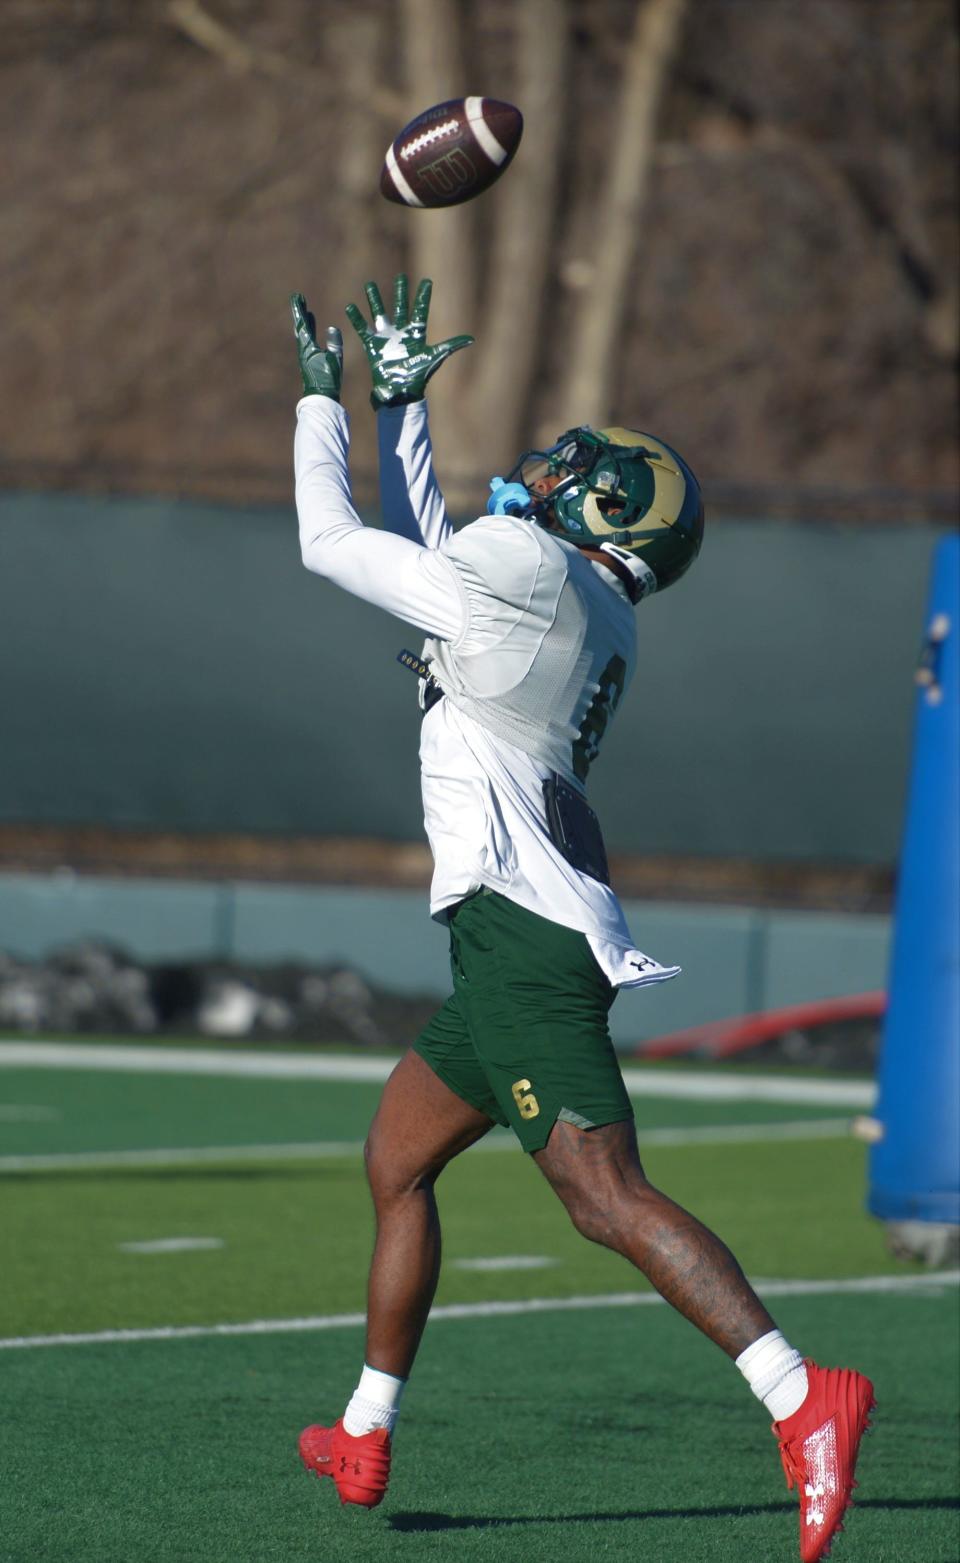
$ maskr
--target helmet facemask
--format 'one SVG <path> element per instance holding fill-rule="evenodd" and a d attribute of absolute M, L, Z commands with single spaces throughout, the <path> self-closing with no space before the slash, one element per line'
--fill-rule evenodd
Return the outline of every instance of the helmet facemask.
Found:
<path fill-rule="evenodd" d="M 700 550 L 703 527 L 703 505 L 697 480 L 678 454 L 654 437 L 621 428 L 597 430 L 584 426 L 569 431 L 547 450 L 525 452 L 507 479 L 525 488 L 531 499 L 526 516 L 577 546 L 598 548 L 625 563 L 637 585 L 637 598 L 673 584 L 688 569 Z M 532 492 L 532 485 L 545 475 L 560 477 L 560 482 L 543 497 Z"/>

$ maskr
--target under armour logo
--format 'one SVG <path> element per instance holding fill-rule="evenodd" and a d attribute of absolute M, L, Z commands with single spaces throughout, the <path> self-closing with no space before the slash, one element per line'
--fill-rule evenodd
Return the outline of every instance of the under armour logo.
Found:
<path fill-rule="evenodd" d="M 824 1498 L 826 1494 L 825 1486 L 821 1482 L 814 1485 L 805 1484 L 805 1496 L 812 1500 Z M 823 1525 L 825 1518 L 825 1511 L 820 1508 L 811 1508 L 806 1515 L 806 1525 L 814 1524 Z"/>
<path fill-rule="evenodd" d="M 654 968 L 657 963 L 651 959 L 643 957 L 640 961 L 631 961 L 629 964 L 641 971 Z"/>
<path fill-rule="evenodd" d="M 350 1461 L 346 1456 L 341 1456 L 340 1465 L 340 1474 L 346 1474 L 349 1468 L 356 1475 L 361 1475 L 361 1465 L 358 1459 Z"/>

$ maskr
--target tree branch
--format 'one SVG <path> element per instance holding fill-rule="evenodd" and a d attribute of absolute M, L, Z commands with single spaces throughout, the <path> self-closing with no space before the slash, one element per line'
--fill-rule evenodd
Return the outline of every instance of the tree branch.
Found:
<path fill-rule="evenodd" d="M 630 267 L 635 251 L 653 159 L 658 109 L 679 35 L 687 0 L 645 0 L 637 12 L 634 31 L 625 62 L 621 97 L 613 115 L 617 133 L 613 156 L 591 227 L 595 238 L 595 263 L 589 287 L 584 290 L 568 361 L 570 368 L 563 391 L 564 417 L 601 426 L 610 414 L 610 370 L 621 325 Z"/>
<path fill-rule="evenodd" d="M 477 432 L 480 455 L 496 466 L 530 441 L 529 406 L 542 346 L 541 329 L 547 306 L 546 280 L 551 274 L 565 100 L 563 89 L 569 30 L 566 0 L 524 0 L 514 11 L 518 35 L 516 53 L 522 65 L 516 94 L 525 116 L 524 138 L 519 152 L 495 198 L 496 221 L 488 262 L 489 279 L 483 301 L 483 322 L 470 394 L 472 419 Z"/>

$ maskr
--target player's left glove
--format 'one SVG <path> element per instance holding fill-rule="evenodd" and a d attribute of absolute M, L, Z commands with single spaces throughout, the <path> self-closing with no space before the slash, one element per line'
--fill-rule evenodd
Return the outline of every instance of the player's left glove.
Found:
<path fill-rule="evenodd" d="M 365 289 L 373 323 L 372 330 L 358 307 L 351 303 L 345 313 L 359 336 L 371 370 L 373 385 L 371 404 L 375 410 L 402 405 L 423 399 L 428 380 L 453 353 L 473 343 L 473 336 L 459 335 L 429 347 L 426 342 L 427 322 L 433 285 L 431 279 L 422 279 L 416 292 L 412 312 L 408 314 L 408 281 L 405 274 L 398 274 L 394 284 L 394 309 L 392 321 L 387 314 L 376 282 L 367 282 Z"/>
<path fill-rule="evenodd" d="M 316 340 L 316 322 L 302 294 L 291 294 L 290 301 L 297 341 L 298 354 L 305 395 L 323 395 L 339 403 L 342 380 L 343 343 L 341 331 L 335 325 L 327 328 L 325 350 L 319 347 Z"/>

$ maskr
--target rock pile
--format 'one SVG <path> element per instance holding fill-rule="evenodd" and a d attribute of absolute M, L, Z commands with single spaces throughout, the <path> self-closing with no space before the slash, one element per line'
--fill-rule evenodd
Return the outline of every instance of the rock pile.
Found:
<path fill-rule="evenodd" d="M 194 961 L 148 966 L 105 944 L 81 942 L 60 950 L 42 962 L 28 962 L 0 952 L 0 1030 L 25 1033 L 178 1035 L 352 1043 L 378 1049 L 410 1043 L 438 1005 L 438 996 L 400 996 L 373 989 L 358 972 L 346 967 L 309 969 L 298 966 L 248 966 L 235 963 Z"/>

